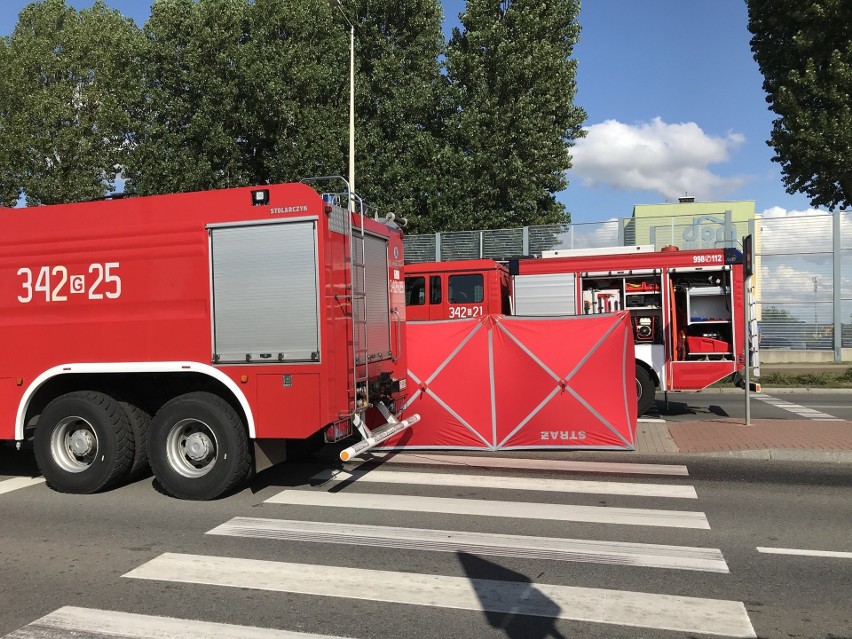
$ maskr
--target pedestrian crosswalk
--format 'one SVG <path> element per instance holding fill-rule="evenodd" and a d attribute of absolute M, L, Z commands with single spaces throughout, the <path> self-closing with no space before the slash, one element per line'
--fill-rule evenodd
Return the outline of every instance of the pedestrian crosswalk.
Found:
<path fill-rule="evenodd" d="M 323 470 L 302 483 L 264 496 L 262 517 L 236 516 L 207 531 L 207 535 L 276 544 L 304 543 L 379 549 L 400 549 L 409 553 L 452 553 L 459 559 L 453 572 L 437 561 L 427 570 L 394 570 L 394 565 L 359 562 L 360 552 L 353 550 L 345 566 L 330 553 L 328 563 L 278 560 L 281 555 L 263 557 L 165 552 L 131 569 L 123 578 L 142 584 L 183 584 L 187 587 L 246 589 L 281 596 L 305 595 L 336 600 L 358 600 L 382 610 L 401 604 L 440 614 L 443 610 L 472 615 L 470 624 L 494 614 L 613 626 L 651 631 L 736 637 L 756 637 L 747 611 L 742 601 L 703 597 L 696 593 L 666 592 L 665 578 L 646 588 L 605 588 L 593 582 L 582 583 L 583 572 L 573 572 L 569 583 L 561 571 L 548 571 L 533 579 L 507 569 L 491 574 L 478 569 L 481 562 L 501 569 L 500 562 L 537 561 L 606 566 L 620 570 L 672 570 L 719 574 L 724 580 L 729 571 L 721 550 L 707 546 L 710 523 L 703 512 L 687 507 L 699 499 L 693 487 L 683 484 L 685 473 L 675 468 L 662 469 L 650 464 L 632 464 L 632 474 L 645 467 L 648 476 L 669 476 L 664 480 L 627 482 L 572 478 L 565 471 L 559 479 L 526 476 L 506 458 L 471 458 L 488 464 L 465 463 L 466 473 L 448 471 L 446 462 L 424 471 L 383 463 L 376 469 L 351 463 L 345 470 Z M 228 637 L 300 639 L 337 639 L 283 630 L 218 624 L 207 621 L 141 615 L 118 611 L 67 607 L 59 609 L 9 635 L 4 639 L 49 639 L 66 636 L 131 637 Z M 551 534 L 562 529 L 556 523 L 575 531 L 593 523 L 629 539 L 589 539 Z M 690 545 L 661 545 L 654 530 L 673 529 Z M 571 503 L 589 496 L 620 499 L 630 507 Z M 585 462 L 579 473 L 612 473 L 611 465 Z M 348 628 L 341 625 L 338 636 L 353 636 Z M 490 521 L 499 532 L 489 531 L 482 523 Z M 467 523 L 459 531 L 446 525 Z M 657 508 L 662 500 L 672 508 Z"/>
<path fill-rule="evenodd" d="M 740 602 L 537 583 L 489 580 L 430 574 L 416 574 L 341 566 L 325 566 L 263 560 L 165 553 L 125 575 L 130 578 L 223 586 L 333 597 L 363 599 L 381 602 L 576 620 L 687 632 L 706 632 L 736 637 L 753 636 L 743 633 L 750 625 L 744 605 Z M 364 588 L 365 584 L 382 584 L 380 589 Z"/>
<path fill-rule="evenodd" d="M 520 535 L 382 526 L 243 517 L 236 517 L 212 530 L 207 534 L 240 537 L 303 541 L 325 543 L 330 538 L 337 544 L 343 544 L 428 551 L 477 553 L 492 556 L 509 556 L 522 558 L 663 568 L 726 573 L 730 571 L 719 549 L 708 548 Z"/>
<path fill-rule="evenodd" d="M 45 639 L 92 638 L 105 639 L 114 637 L 124 639 L 338 639 L 330 636 L 209 622 L 198 620 L 190 621 L 177 618 L 66 606 L 59 609 L 8 635 L 3 639 Z"/>
<path fill-rule="evenodd" d="M 267 500 L 267 503 L 318 507 L 323 508 L 344 508 L 364 510 L 381 510 L 490 517 L 529 519 L 627 525 L 710 529 L 705 513 L 691 511 L 633 508 L 622 508 L 528 502 L 429 497 L 407 495 L 403 496 L 371 493 L 322 492 L 297 490 L 285 490 Z"/>
<path fill-rule="evenodd" d="M 844 420 L 823 412 L 771 396 L 763 393 L 754 396 L 759 400 L 776 407 L 796 414 L 803 418 L 818 421 L 844 421 Z"/>

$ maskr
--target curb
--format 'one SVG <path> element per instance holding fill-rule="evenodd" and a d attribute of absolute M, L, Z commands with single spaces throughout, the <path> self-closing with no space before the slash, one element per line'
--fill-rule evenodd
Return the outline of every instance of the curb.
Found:
<path fill-rule="evenodd" d="M 681 463 L 696 459 L 726 459 L 797 462 L 816 462 L 836 464 L 852 464 L 852 451 L 830 451 L 787 449 L 751 449 L 746 450 L 687 452 L 669 453 L 647 452 L 635 451 L 641 455 L 678 459 Z"/>

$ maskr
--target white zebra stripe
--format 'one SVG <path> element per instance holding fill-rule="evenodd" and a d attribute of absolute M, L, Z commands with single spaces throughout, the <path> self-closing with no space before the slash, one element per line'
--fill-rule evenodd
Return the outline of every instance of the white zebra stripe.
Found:
<path fill-rule="evenodd" d="M 65 606 L 8 635 L 2 639 L 66 639 L 83 635 L 107 639 L 209 639 L 213 637 L 220 639 L 343 639 L 338 637 L 202 621 Z"/>
<path fill-rule="evenodd" d="M 852 552 L 832 551 L 811 550 L 803 549 L 781 548 L 761 547 L 757 547 L 757 551 L 761 553 L 804 556 L 831 558 L 837 558 L 852 559 Z"/>
<path fill-rule="evenodd" d="M 33 478 L 27 477 L 14 477 L 0 482 L 0 495 L 24 488 L 40 484 L 45 482 L 44 477 L 37 477 Z"/>
<path fill-rule="evenodd" d="M 347 471 L 327 469 L 310 478 L 319 481 L 350 481 L 401 484 L 411 484 L 420 486 L 467 487 L 567 493 L 620 495 L 642 497 L 655 497 L 697 499 L 697 494 L 692 486 L 570 480 L 477 475 L 469 475 L 371 470 L 357 470 Z"/>
<path fill-rule="evenodd" d="M 821 421 L 846 421 L 823 412 L 796 404 L 780 399 L 765 395 L 756 395 L 756 398 L 766 403 L 809 419 Z"/>
<path fill-rule="evenodd" d="M 427 497 L 404 495 L 349 493 L 332 493 L 303 490 L 285 490 L 265 500 L 269 503 L 306 506 L 435 513 L 547 520 L 664 527 L 710 529 L 707 519 L 703 512 L 626 508 L 617 508 L 540 503 Z"/>
<path fill-rule="evenodd" d="M 483 456 L 470 456 L 418 453 L 399 453 L 377 452 L 372 454 L 371 460 L 359 461 L 357 465 L 368 463 L 373 459 L 387 463 L 462 466 L 481 468 L 507 468 L 523 470 L 541 470 L 569 472 L 660 475 L 689 476 L 686 466 L 680 465 L 604 462 L 548 460 L 542 459 L 510 458 Z"/>
<path fill-rule="evenodd" d="M 456 531 L 262 518 L 237 517 L 211 530 L 206 534 L 323 543 L 330 543 L 389 548 L 445 552 L 467 552 L 495 556 L 646 567 L 728 573 L 729 569 L 719 549 L 636 543 Z"/>
<path fill-rule="evenodd" d="M 580 587 L 533 583 L 529 581 L 500 581 L 473 578 L 361 569 L 342 566 L 328 566 L 221 557 L 166 553 L 125 574 L 129 578 L 232 587 L 445 608 L 503 613 L 621 625 L 644 628 L 751 638 L 756 637 L 743 602 Z"/>

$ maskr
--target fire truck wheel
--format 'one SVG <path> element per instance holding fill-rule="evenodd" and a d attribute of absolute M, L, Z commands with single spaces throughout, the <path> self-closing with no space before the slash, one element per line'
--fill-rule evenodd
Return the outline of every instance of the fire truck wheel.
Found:
<path fill-rule="evenodd" d="M 77 391 L 60 396 L 47 405 L 39 418 L 34 437 L 34 452 L 40 470 L 50 487 L 60 492 L 89 494 L 107 488 L 125 478 L 133 462 L 135 446 L 129 422 L 119 403 L 105 394 L 91 391 Z"/>
<path fill-rule="evenodd" d="M 165 491 L 175 497 L 196 500 L 214 499 L 228 492 L 246 480 L 251 470 L 251 458 L 246 430 L 240 417 L 228 403 L 216 395 L 205 392 L 191 392 L 172 399 L 159 410 L 153 419 L 149 442 L 149 459 L 155 476 Z"/>
<path fill-rule="evenodd" d="M 135 451 L 132 464 L 128 474 L 129 481 L 135 481 L 145 476 L 150 470 L 148 455 L 148 441 L 151 422 L 151 418 L 149 414 L 138 407 L 127 402 L 120 402 L 130 424 L 135 446 Z"/>
<path fill-rule="evenodd" d="M 636 364 L 636 379 L 637 401 L 638 406 L 636 415 L 640 416 L 646 412 L 653 405 L 655 396 L 655 386 L 649 372 L 644 368 Z"/>

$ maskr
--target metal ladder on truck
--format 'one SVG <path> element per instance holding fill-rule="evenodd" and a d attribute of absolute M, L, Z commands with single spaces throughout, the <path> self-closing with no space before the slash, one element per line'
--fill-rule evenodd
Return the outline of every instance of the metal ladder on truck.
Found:
<path fill-rule="evenodd" d="M 346 218 L 347 222 L 346 226 L 349 237 L 349 280 L 347 284 L 350 301 L 352 333 L 350 406 L 352 423 L 361 435 L 362 440 L 340 452 L 341 460 L 346 461 L 366 451 L 419 420 L 419 416 L 415 415 L 400 422 L 381 401 L 374 405 L 378 409 L 387 423 L 372 430 L 366 424 L 362 416 L 372 405 L 369 398 L 369 341 L 367 285 L 367 253 L 363 203 L 358 196 L 350 192 Z M 359 208 L 358 212 L 360 221 L 358 226 L 353 226 L 354 202 L 357 198 Z"/>

